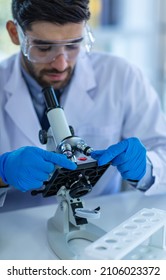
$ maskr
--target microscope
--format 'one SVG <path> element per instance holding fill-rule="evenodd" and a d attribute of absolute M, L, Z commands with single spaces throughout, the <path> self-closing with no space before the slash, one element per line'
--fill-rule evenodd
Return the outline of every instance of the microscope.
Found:
<path fill-rule="evenodd" d="M 39 138 L 41 143 L 46 145 L 48 151 L 52 151 L 58 153 L 65 154 L 69 159 L 77 164 L 77 170 L 70 170 L 57 166 L 51 175 L 48 181 L 44 182 L 42 189 L 32 191 L 32 196 L 41 193 L 45 197 L 56 195 L 58 202 L 58 207 L 53 217 L 48 220 L 47 228 L 49 245 L 55 253 L 60 259 L 79 259 L 79 255 L 73 252 L 69 244 L 69 241 L 75 239 L 83 239 L 92 242 L 96 240 L 105 234 L 105 231 L 93 224 L 88 222 L 89 219 L 96 219 L 100 217 L 100 208 L 99 206 L 94 209 L 86 209 L 82 200 L 82 197 L 90 193 L 97 182 L 107 169 L 109 164 L 102 166 L 97 166 L 97 161 L 91 158 L 90 155 L 93 149 L 85 143 L 85 141 L 79 137 L 74 135 L 74 131 L 72 127 L 68 125 L 63 108 L 59 106 L 55 91 L 52 87 L 47 87 L 43 89 L 43 92 L 47 109 L 47 116 L 50 126 L 49 131 L 41 130 L 39 132 Z"/>

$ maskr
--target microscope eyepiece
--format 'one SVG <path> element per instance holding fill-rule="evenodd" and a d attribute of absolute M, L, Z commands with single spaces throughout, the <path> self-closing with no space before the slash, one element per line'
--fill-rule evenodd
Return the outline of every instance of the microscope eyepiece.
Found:
<path fill-rule="evenodd" d="M 56 96 L 55 89 L 54 91 L 53 87 L 44 87 L 42 91 L 44 95 L 46 105 L 48 110 L 59 107 L 59 103 Z"/>

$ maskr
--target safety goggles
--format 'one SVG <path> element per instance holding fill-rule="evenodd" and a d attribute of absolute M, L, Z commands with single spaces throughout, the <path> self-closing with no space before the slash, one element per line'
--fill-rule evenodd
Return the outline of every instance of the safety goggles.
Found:
<path fill-rule="evenodd" d="M 85 35 L 82 37 L 72 39 L 63 41 L 44 41 L 34 37 L 27 35 L 25 35 L 22 29 L 18 23 L 16 23 L 19 38 L 23 54 L 26 56 L 28 60 L 34 63 L 50 63 L 54 61 L 59 55 L 63 55 L 66 60 L 68 61 L 72 61 L 76 59 L 80 51 L 81 47 L 85 48 L 87 52 L 91 52 L 90 51 L 94 42 L 94 39 L 90 29 L 87 25 L 85 31 Z"/>

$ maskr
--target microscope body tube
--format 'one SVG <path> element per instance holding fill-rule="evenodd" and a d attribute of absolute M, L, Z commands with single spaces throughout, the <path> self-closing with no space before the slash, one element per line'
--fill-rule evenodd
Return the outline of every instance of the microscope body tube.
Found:
<path fill-rule="evenodd" d="M 81 138 L 74 136 L 73 136 L 66 119 L 63 108 L 60 107 L 54 90 L 53 87 L 47 87 L 43 89 L 43 93 L 44 95 L 47 108 L 47 115 L 50 125 L 52 129 L 52 135 L 57 146 L 57 148 L 61 153 L 66 154 L 67 157 L 73 159 L 71 160 L 76 161 L 75 156 L 73 151 L 77 151 L 82 152 L 86 155 L 89 156 L 93 149 L 86 144 Z"/>
<path fill-rule="evenodd" d="M 54 140 L 57 145 L 58 146 L 61 142 L 63 140 L 67 137 L 73 136 L 72 135 L 65 116 L 64 111 L 59 105 L 59 103 L 56 96 L 55 91 L 53 88 L 54 87 L 47 87 L 42 90 L 44 95 L 45 101 L 47 108 L 47 115 L 50 125 L 51 126 Z"/>
<path fill-rule="evenodd" d="M 47 113 L 47 115 L 50 125 L 51 126 L 54 139 L 54 140 L 58 146 L 61 142 L 63 140 L 67 137 L 73 136 L 72 135 L 69 127 L 65 116 L 64 111 L 61 107 L 57 107 L 57 108 L 50 109 Z"/>

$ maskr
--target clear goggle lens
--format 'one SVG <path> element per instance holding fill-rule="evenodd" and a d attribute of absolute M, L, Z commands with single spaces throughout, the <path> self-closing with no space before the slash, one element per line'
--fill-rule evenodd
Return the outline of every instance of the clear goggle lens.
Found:
<path fill-rule="evenodd" d="M 80 42 L 75 43 L 59 44 L 48 44 L 30 45 L 28 46 L 27 51 L 27 52 L 23 54 L 32 62 L 39 63 L 48 63 L 54 61 L 59 55 L 63 55 L 64 56 L 66 60 L 70 61 L 71 60 L 75 60 L 78 55 L 80 50 L 81 42 L 84 39 L 82 38 L 81 37 Z"/>
<path fill-rule="evenodd" d="M 84 37 L 73 39 L 66 41 L 60 41 L 47 43 L 40 40 L 41 42 L 42 43 L 38 44 L 33 43 L 38 39 L 24 34 L 23 30 L 22 29 L 18 23 L 16 22 L 17 29 L 23 54 L 27 57 L 29 61 L 36 63 L 49 63 L 53 61 L 60 55 L 64 55 L 65 59 L 69 61 L 71 60 L 75 60 L 80 52 L 80 48 L 85 48 L 86 52 L 90 52 L 91 49 L 94 42 L 94 38 L 90 29 L 88 25 L 85 26 L 85 32 Z"/>

